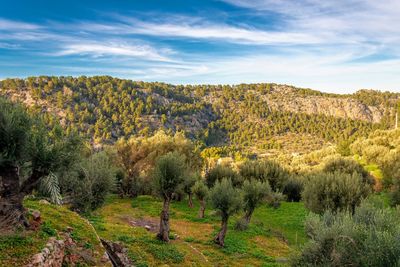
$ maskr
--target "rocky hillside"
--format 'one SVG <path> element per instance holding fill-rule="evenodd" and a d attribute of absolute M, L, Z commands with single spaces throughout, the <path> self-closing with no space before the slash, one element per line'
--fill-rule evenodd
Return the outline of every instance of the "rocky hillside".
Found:
<path fill-rule="evenodd" d="M 328 94 L 308 89 L 296 88 L 292 86 L 273 84 L 243 84 L 234 86 L 212 85 L 185 86 L 160 83 L 137 82 L 104 76 L 90 77 L 50 77 L 42 76 L 23 79 L 7 79 L 0 82 L 0 93 L 14 100 L 24 102 L 33 112 L 44 113 L 49 126 L 58 122 L 69 131 L 77 131 L 91 139 L 94 143 L 115 141 L 119 138 L 137 135 L 148 135 L 157 130 L 162 129 L 174 131 L 183 130 L 192 138 L 202 141 L 207 145 L 231 145 L 240 146 L 257 145 L 267 147 L 274 145 L 270 138 L 290 133 L 310 135 L 330 141 L 336 141 L 368 134 L 371 130 L 391 128 L 394 124 L 395 110 L 400 94 L 365 90 L 349 95 Z"/>

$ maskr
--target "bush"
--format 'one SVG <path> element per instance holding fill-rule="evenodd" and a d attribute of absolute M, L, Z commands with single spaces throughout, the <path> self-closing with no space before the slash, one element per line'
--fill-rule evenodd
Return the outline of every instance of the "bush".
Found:
<path fill-rule="evenodd" d="M 362 177 L 364 182 L 369 184 L 373 186 L 375 182 L 373 178 L 369 173 L 369 172 L 365 170 L 363 166 L 354 160 L 352 159 L 341 158 L 337 158 L 331 160 L 326 163 L 323 169 L 324 172 L 331 172 L 329 173 L 339 172 L 349 174 L 357 173 L 358 174 Z"/>
<path fill-rule="evenodd" d="M 217 165 L 213 168 L 206 174 L 205 179 L 206 183 L 209 188 L 213 187 L 216 182 L 220 181 L 224 178 L 226 178 L 232 181 L 233 185 L 236 187 L 241 185 L 243 181 L 239 174 L 234 170 L 231 167 L 223 165 Z"/>
<path fill-rule="evenodd" d="M 331 173 L 320 173 L 312 174 L 312 175 L 308 177 L 308 181 L 305 184 L 304 190 L 302 195 L 306 208 L 316 213 L 322 214 L 325 211 L 329 210 L 333 212 L 344 210 L 354 211 L 354 209 L 371 191 L 371 186 L 367 183 L 365 183 L 361 175 L 357 173 L 349 174 L 337 172 Z"/>
<path fill-rule="evenodd" d="M 287 201 L 294 202 L 299 202 L 301 199 L 301 195 L 303 188 L 303 182 L 298 179 L 293 178 L 289 179 L 285 186 L 283 190 L 283 194 L 286 195 Z"/>
<path fill-rule="evenodd" d="M 105 201 L 107 194 L 113 190 L 115 185 L 116 170 L 110 161 L 107 155 L 103 152 L 99 152 L 90 156 L 88 159 L 84 159 L 82 163 L 76 166 L 70 171 L 63 176 L 62 180 L 63 188 L 66 194 L 70 195 L 73 209 L 82 212 L 87 212 L 95 209 L 101 206 Z"/>
<path fill-rule="evenodd" d="M 290 176 L 290 173 L 279 165 L 278 163 L 271 161 L 267 161 L 248 161 L 243 164 L 240 168 L 240 175 L 246 179 L 252 179 L 252 178 L 269 183 L 273 191 L 282 191 Z"/>
<path fill-rule="evenodd" d="M 398 266 L 400 259 L 400 226 L 398 222 L 400 218 L 400 213 L 391 209 L 381 209 L 376 207 L 370 203 L 364 202 L 360 207 L 356 208 L 354 215 L 348 212 L 341 212 L 335 215 L 329 211 L 320 216 L 313 214 L 308 217 L 306 221 L 306 230 L 308 235 L 311 239 L 305 246 L 301 254 L 294 258 L 292 266 Z"/>
<path fill-rule="evenodd" d="M 286 200 L 286 196 L 280 192 L 273 192 L 272 195 L 271 193 L 267 199 L 268 206 L 273 208 L 275 209 L 279 208 L 282 201 Z"/>

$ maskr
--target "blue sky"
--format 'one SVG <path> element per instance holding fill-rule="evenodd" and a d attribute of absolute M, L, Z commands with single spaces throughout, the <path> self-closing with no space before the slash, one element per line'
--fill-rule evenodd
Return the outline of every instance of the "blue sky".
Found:
<path fill-rule="evenodd" d="M 348 93 L 363 88 L 370 88 L 400 92 L 400 0 L 394 0 L 232 0 L 142 0 L 108 1 L 98 0 L 40 1 L 0 0 L 0 78 L 11 77 L 24 77 L 36 75 L 109 75 L 137 80 L 158 81 L 179 84 L 198 84 L 202 83 L 223 84 L 262 82 L 284 83 L 331 92 Z"/>

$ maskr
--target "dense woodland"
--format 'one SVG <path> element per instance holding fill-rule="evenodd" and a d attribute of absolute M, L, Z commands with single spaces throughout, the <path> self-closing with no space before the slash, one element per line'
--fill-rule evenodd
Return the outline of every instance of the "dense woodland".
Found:
<path fill-rule="evenodd" d="M 67 132 L 77 132 L 97 143 L 114 142 L 120 137 L 141 136 L 149 136 L 161 128 L 171 132 L 184 131 L 187 136 L 206 145 L 224 145 L 239 148 L 254 145 L 264 148 L 280 147 L 272 138 L 286 133 L 309 134 L 327 141 L 355 140 L 357 137 L 364 136 L 376 129 L 387 129 L 394 126 L 394 113 L 390 112 L 396 105 L 399 94 L 366 90 L 362 90 L 352 95 L 341 95 L 327 94 L 316 91 L 291 87 L 295 95 L 299 97 L 316 96 L 355 99 L 367 105 L 388 108 L 379 124 L 359 120 L 347 119 L 319 114 L 304 114 L 272 109 L 260 95 L 270 95 L 280 101 L 279 96 L 272 93 L 277 84 L 243 84 L 234 86 L 222 85 L 197 85 L 177 86 L 168 84 L 139 82 L 114 78 L 108 76 L 86 77 L 48 77 L 43 76 L 24 79 L 7 79 L 0 82 L 0 93 L 10 95 L 16 94 L 16 98 L 26 98 L 25 92 L 32 98 L 30 105 L 33 111 L 40 112 L 44 109 L 49 111 L 45 116 L 46 123 L 53 125 L 60 120 Z"/>
<path fill-rule="evenodd" d="M 125 247 L 131 263 L 140 266 L 155 266 L 167 263 L 173 265 L 216 265 L 223 261 L 227 265 L 284 266 L 397 266 L 400 260 L 400 234 L 398 206 L 400 202 L 400 130 L 387 130 L 393 127 L 394 112 L 387 112 L 380 123 L 313 114 L 294 113 L 270 109 L 258 94 L 269 94 L 275 85 L 263 84 L 228 86 L 175 86 L 166 84 L 135 82 L 103 76 L 90 78 L 54 77 L 39 77 L 2 80 L 0 86 L 4 96 L 0 98 L 0 263 L 6 265 L 15 262 L 15 251 L 26 244 L 39 244 L 51 236 L 60 237 L 61 231 L 50 215 L 38 223 L 27 210 L 27 206 L 40 207 L 38 200 L 46 199 L 56 207 L 61 205 L 90 220 L 99 236 Z M 289 133 L 324 139 L 331 146 L 283 161 L 273 157 L 261 157 L 239 152 L 243 148 L 261 144 L 269 149 L 280 149 L 273 143 L 267 143 L 270 138 Z M 296 94 L 304 96 L 351 97 L 369 105 L 396 110 L 398 94 L 361 91 L 349 96 L 325 94 L 316 91 L 294 88 Z M 87 241 L 78 230 L 69 235 L 78 245 L 67 253 L 77 254 L 74 264 L 102 266 L 84 255 L 89 254 L 94 258 L 96 253 L 94 241 Z M 141 225 L 132 225 L 126 210 L 132 210 L 137 218 L 158 218 L 153 231 L 141 229 Z M 284 259 L 264 250 L 272 239 L 285 248 Z M 188 244 L 209 261 L 200 263 L 193 259 Z M 276 211 L 284 212 L 288 211 L 278 227 L 272 225 Z M 300 227 L 293 233 L 285 223 L 300 219 Z M 181 227 L 185 229 L 179 238 L 174 235 Z M 304 213 L 304 218 L 293 218 L 299 211 Z M 269 240 L 256 246 L 257 240 Z M 75 252 L 81 249 L 87 254 Z M 147 227 L 153 227 L 149 220 Z M 196 229 L 202 232 L 196 236 Z"/>

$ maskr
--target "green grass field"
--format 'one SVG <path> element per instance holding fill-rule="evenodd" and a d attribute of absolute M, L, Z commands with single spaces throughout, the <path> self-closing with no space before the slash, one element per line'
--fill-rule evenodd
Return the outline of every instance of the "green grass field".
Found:
<path fill-rule="evenodd" d="M 219 228 L 219 217 L 210 209 L 206 210 L 206 217 L 202 219 L 197 219 L 198 205 L 195 201 L 194 208 L 189 208 L 186 201 L 172 202 L 170 214 L 171 232 L 172 241 L 168 244 L 163 244 L 155 239 L 156 231 L 159 221 L 159 215 L 162 203 L 158 200 L 149 196 L 141 196 L 135 199 L 120 199 L 112 195 L 103 207 L 93 213 L 89 218 L 100 237 L 110 240 L 123 242 L 128 249 L 129 256 L 137 266 L 157 266 L 165 264 L 172 266 L 278 266 L 285 265 L 291 253 L 297 251 L 306 240 L 303 224 L 306 212 L 302 203 L 282 203 L 281 208 L 275 209 L 263 206 L 256 209 L 250 227 L 245 231 L 236 231 L 233 226 L 240 215 L 231 218 L 224 248 L 220 248 L 211 241 Z M 154 231 L 149 231 L 144 228 L 145 224 L 154 226 Z"/>

